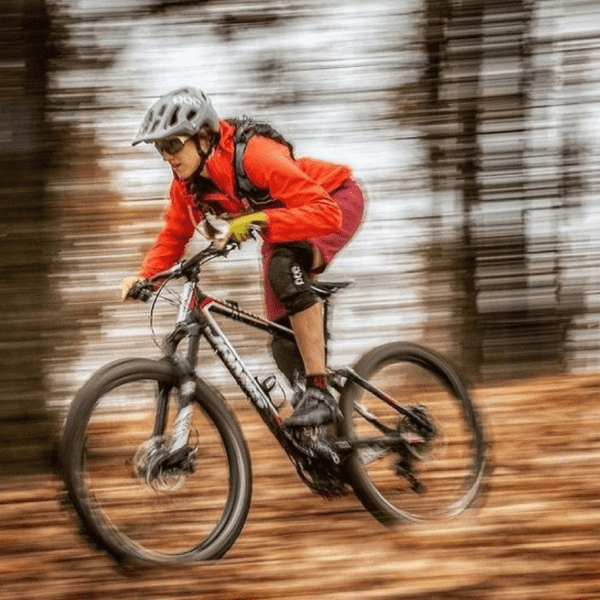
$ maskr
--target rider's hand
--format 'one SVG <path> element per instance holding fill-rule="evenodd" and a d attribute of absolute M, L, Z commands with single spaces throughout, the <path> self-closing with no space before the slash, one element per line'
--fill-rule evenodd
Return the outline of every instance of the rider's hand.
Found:
<path fill-rule="evenodd" d="M 140 292 L 145 288 L 143 287 L 147 280 L 135 275 L 124 279 L 121 284 L 121 301 L 143 299 L 140 295 Z"/>
<path fill-rule="evenodd" d="M 263 212 L 259 212 L 257 213 L 253 213 L 236 218 L 229 222 L 229 226 L 228 239 L 235 241 L 239 243 L 246 241 L 251 235 L 253 225 L 264 226 L 267 222 L 267 215 Z"/>

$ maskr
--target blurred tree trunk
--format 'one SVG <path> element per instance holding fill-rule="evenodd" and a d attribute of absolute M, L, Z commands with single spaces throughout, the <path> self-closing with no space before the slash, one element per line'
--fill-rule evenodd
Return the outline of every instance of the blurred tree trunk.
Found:
<path fill-rule="evenodd" d="M 453 270 L 453 334 L 456 338 L 457 361 L 477 377 L 483 361 L 482 338 L 477 303 L 477 249 L 472 214 L 481 199 L 478 175 L 481 161 L 479 130 L 482 103 L 480 78 L 483 64 L 484 33 L 483 26 L 485 0 L 466 0 L 458 4 L 448 0 L 425 0 L 424 32 L 425 64 L 423 83 L 427 121 L 424 133 L 424 139 L 428 154 L 432 191 L 436 196 L 441 190 L 455 188 L 460 201 L 462 216 L 462 229 L 451 247 L 442 242 L 442 246 L 427 253 L 429 261 L 435 260 L 437 264 L 429 264 L 431 271 L 439 275 L 439 269 Z M 433 245 L 439 242 L 441 231 L 433 231 Z M 439 227 L 440 223 L 434 218 L 434 226 Z M 452 94 L 447 91 L 454 87 Z"/>
<path fill-rule="evenodd" d="M 497 378 L 565 368 L 566 332 L 580 304 L 561 293 L 564 275 L 561 270 L 559 228 L 542 238 L 527 227 L 540 215 L 558 224 L 570 202 L 562 197 L 565 164 L 548 149 L 544 160 L 554 161 L 564 173 L 554 177 L 550 171 L 532 177 L 530 142 L 537 126 L 532 120 L 532 88 L 535 84 L 532 41 L 533 4 L 528 0 L 425 0 L 423 42 L 425 65 L 419 91 L 424 101 L 412 116 L 423 129 L 434 197 L 445 198 L 440 192 L 453 192 L 461 209 L 461 230 L 443 232 L 442 209 L 432 221 L 432 242 L 426 253 L 432 287 L 439 287 L 440 273 L 445 272 L 446 290 L 427 296 L 432 308 L 438 312 L 451 293 L 451 323 L 446 325 L 455 344 L 454 356 L 476 378 Z M 568 178 L 569 195 L 580 184 Z"/>
<path fill-rule="evenodd" d="M 460 269 L 464 286 L 462 298 L 460 298 L 462 321 L 460 346 L 463 352 L 463 362 L 470 367 L 475 374 L 479 374 L 483 361 L 482 337 L 477 302 L 478 291 L 477 276 L 477 268 L 478 248 L 474 233 L 473 212 L 480 202 L 479 171 L 481 163 L 479 132 L 481 120 L 481 74 L 483 66 L 483 21 L 485 0 L 471 0 L 461 5 L 461 9 L 453 18 L 453 28 L 463 36 L 468 36 L 469 44 L 458 44 L 451 67 L 460 76 L 461 84 L 457 96 L 458 143 L 457 154 L 457 165 L 459 192 L 461 198 L 462 210 L 461 260 Z"/>
<path fill-rule="evenodd" d="M 0 474 L 35 471 L 47 467 L 50 453 L 53 428 L 46 406 L 43 366 L 49 330 L 56 317 L 50 310 L 48 280 L 52 241 L 45 203 L 45 175 L 51 149 L 51 143 L 46 120 L 46 103 L 50 21 L 44 0 L 3 0 L 0 30 L 1 65 L 0 114 L 0 198 L 0 269 L 2 274 L 0 292 L 0 388 L 2 392 L 0 403 Z"/>

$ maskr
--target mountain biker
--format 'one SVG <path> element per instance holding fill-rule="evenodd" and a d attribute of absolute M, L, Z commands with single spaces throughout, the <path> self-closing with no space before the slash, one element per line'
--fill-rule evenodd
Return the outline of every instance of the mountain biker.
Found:
<path fill-rule="evenodd" d="M 362 220 L 365 198 L 349 167 L 310 158 L 294 159 L 289 146 L 264 135 L 253 135 L 246 144 L 242 163 L 247 179 L 257 188 L 268 192 L 268 201 L 260 203 L 241 196 L 236 184 L 234 125 L 218 116 L 209 97 L 196 88 L 184 87 L 162 96 L 147 112 L 132 145 L 152 142 L 174 173 L 163 227 L 144 260 L 139 274 L 123 280 L 122 299 L 134 296 L 134 285 L 171 266 L 180 259 L 197 226 L 209 237 L 216 235 L 204 217 L 209 212 L 228 221 L 228 238 L 242 243 L 250 236 L 252 227 L 259 227 L 262 238 L 263 284 L 267 318 L 292 326 L 297 344 L 278 336 L 273 337 L 271 350 L 278 367 L 293 384 L 301 375 L 305 383 L 304 392 L 295 404 L 293 413 L 283 424 L 288 427 L 313 427 L 337 421 L 341 416 L 327 383 L 323 321 L 321 308 L 309 280 L 322 272 L 356 232 Z"/>

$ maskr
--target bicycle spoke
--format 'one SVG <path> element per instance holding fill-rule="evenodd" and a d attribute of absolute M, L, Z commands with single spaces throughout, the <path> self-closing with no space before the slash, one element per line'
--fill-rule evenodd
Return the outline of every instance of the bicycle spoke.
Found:
<path fill-rule="evenodd" d="M 354 460 L 350 463 L 349 474 L 356 492 L 368 509 L 384 522 L 389 523 L 405 519 L 412 520 L 448 517 L 459 512 L 471 503 L 480 487 L 484 464 L 482 438 L 468 395 L 457 380 L 452 380 L 450 367 L 435 355 L 411 345 L 389 344 L 360 360 L 357 371 L 370 382 L 368 387 L 349 383 L 342 397 L 342 405 L 347 421 L 347 433 L 357 448 Z M 391 403 L 372 393 L 374 386 L 407 410 L 400 413 Z"/>
<path fill-rule="evenodd" d="M 151 477 L 143 475 L 139 466 L 149 459 L 152 428 L 154 423 L 154 382 L 136 382 L 120 387 L 100 399 L 87 428 L 86 462 L 86 483 L 88 491 L 93 497 L 96 510 L 127 538 L 153 552 L 174 554 L 188 551 L 196 546 L 199 539 L 206 538 L 218 523 L 226 503 L 229 484 L 226 456 L 218 434 L 198 409 L 194 411 L 192 426 L 197 444 L 196 471 L 190 474 L 180 470 L 158 473 Z M 128 408 L 115 418 L 115 406 L 126 404 Z M 135 407 L 131 405 L 130 399 L 137 399 Z M 164 439 L 165 445 L 169 447 L 169 439 Z M 173 423 L 168 421 L 167 432 Z"/>
<path fill-rule="evenodd" d="M 164 433 L 156 435 L 156 396 L 168 390 L 176 397 L 172 367 L 159 361 L 137 359 L 133 361 L 119 361 L 93 376 L 78 396 L 65 426 L 65 444 L 63 448 L 65 480 L 71 501 L 93 539 L 119 559 L 164 563 L 214 559 L 222 555 L 236 539 L 244 523 L 249 505 L 251 485 L 248 452 L 239 428 L 219 398 L 210 394 L 209 387 L 192 403 L 191 432 L 186 446 L 173 448 L 170 436 L 177 410 L 167 411 Z"/>

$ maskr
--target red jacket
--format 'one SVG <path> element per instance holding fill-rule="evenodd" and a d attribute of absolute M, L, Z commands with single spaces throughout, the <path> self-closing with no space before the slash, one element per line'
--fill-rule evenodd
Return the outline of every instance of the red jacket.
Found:
<path fill-rule="evenodd" d="M 341 226 L 341 210 L 328 194 L 353 175 L 348 167 L 310 158 L 292 159 L 287 148 L 271 139 L 261 136 L 253 136 L 248 143 L 242 162 L 247 176 L 256 187 L 269 190 L 270 195 L 276 202 L 264 211 L 268 220 L 263 232 L 265 239 L 274 242 L 289 242 L 308 239 L 338 231 Z M 197 224 L 202 220 L 202 215 L 195 205 L 194 198 L 185 190 L 185 182 L 175 176 L 170 189 L 170 202 L 165 212 L 164 225 L 142 265 L 141 277 L 149 277 L 169 267 L 181 258 Z M 235 176 L 233 164 L 234 145 L 233 138 L 234 128 L 225 121 L 220 121 L 221 140 L 206 165 L 210 177 L 221 192 L 205 196 L 206 201 L 219 203 L 226 212 L 234 214 L 244 211 L 247 205 L 235 195 Z"/>

